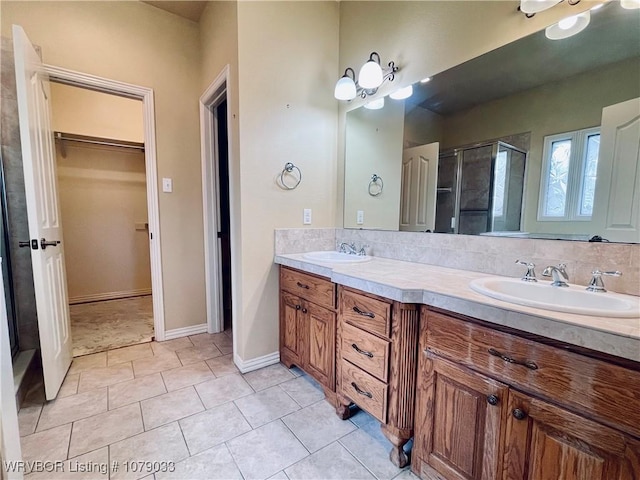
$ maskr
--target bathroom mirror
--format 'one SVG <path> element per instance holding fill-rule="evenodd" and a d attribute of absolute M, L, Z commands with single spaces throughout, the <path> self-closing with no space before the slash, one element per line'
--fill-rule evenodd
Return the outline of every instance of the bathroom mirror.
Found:
<path fill-rule="evenodd" d="M 383 109 L 372 110 L 361 107 L 346 113 L 344 228 L 425 231 L 584 240 L 602 233 L 597 220 L 608 214 L 598 204 L 605 181 L 598 182 L 598 152 L 603 108 L 640 97 L 640 10 L 624 10 L 616 1 L 591 12 L 591 24 L 577 35 L 561 40 L 548 40 L 543 30 L 433 76 L 428 82 L 413 84 L 413 94 L 403 101 L 385 97 Z M 637 213 L 640 167 L 636 159 L 619 166 L 617 175 L 637 179 L 625 193 L 626 209 Z M 619 194 L 616 209 L 621 206 Z"/>

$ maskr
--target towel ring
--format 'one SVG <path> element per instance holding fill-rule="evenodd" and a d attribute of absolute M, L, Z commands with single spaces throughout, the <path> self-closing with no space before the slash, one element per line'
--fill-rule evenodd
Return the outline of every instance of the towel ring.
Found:
<path fill-rule="evenodd" d="M 300 183 L 302 179 L 302 174 L 300 169 L 291 162 L 287 162 L 284 167 L 279 177 L 280 180 L 279 185 L 282 189 L 287 190 L 292 190 L 296 188 Z M 285 176 L 288 174 L 295 179 L 295 184 L 290 185 L 285 182 Z M 297 178 L 293 172 L 295 169 L 297 172 Z"/>
<path fill-rule="evenodd" d="M 380 195 L 383 191 L 383 186 L 384 186 L 382 178 L 376 174 L 373 174 L 370 182 L 368 186 L 368 193 L 372 196 L 376 196 Z"/>

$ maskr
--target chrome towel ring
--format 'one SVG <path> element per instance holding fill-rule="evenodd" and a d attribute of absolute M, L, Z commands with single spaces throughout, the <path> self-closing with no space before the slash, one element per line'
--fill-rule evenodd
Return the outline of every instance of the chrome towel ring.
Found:
<path fill-rule="evenodd" d="M 382 178 L 376 174 L 373 174 L 370 182 L 368 186 L 368 193 L 372 196 L 376 196 L 380 195 L 383 191 L 383 186 L 384 186 Z"/>
<path fill-rule="evenodd" d="M 278 183 L 279 187 L 285 190 L 292 190 L 296 188 L 300 183 L 302 179 L 302 174 L 300 169 L 291 162 L 287 162 L 284 167 L 279 177 L 279 181 Z M 294 180 L 289 180 L 290 183 L 285 182 L 287 177 L 290 177 Z"/>

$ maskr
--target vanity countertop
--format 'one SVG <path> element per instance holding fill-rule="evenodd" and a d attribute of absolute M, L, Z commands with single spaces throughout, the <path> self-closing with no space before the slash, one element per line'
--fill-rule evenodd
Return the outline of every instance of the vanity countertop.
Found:
<path fill-rule="evenodd" d="M 421 303 L 556 340 L 635 361 L 640 363 L 640 318 L 620 318 L 592 316 L 564 313 L 518 305 L 491 298 L 474 291 L 469 287 L 469 282 L 474 279 L 493 276 L 489 274 L 377 257 L 368 262 L 347 264 L 335 264 L 312 261 L 304 258 L 302 254 L 275 255 L 276 263 L 329 278 L 335 283 L 405 303 Z"/>

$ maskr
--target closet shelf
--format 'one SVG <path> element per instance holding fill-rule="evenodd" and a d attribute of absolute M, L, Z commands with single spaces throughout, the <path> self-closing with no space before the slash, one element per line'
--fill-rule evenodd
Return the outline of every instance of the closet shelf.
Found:
<path fill-rule="evenodd" d="M 138 142 L 134 142 L 98 137 L 81 135 L 59 132 L 54 132 L 55 141 L 66 142 L 72 142 L 89 144 L 107 146 L 140 150 L 144 152 L 145 148 L 144 143 Z M 64 148 L 63 150 L 63 157 L 64 155 Z"/>

